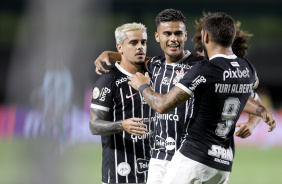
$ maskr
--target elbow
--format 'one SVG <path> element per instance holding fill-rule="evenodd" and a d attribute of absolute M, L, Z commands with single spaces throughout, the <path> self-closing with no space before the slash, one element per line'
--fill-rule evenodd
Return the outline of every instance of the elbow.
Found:
<path fill-rule="evenodd" d="M 89 123 L 89 129 L 92 135 L 99 135 L 95 133 L 95 127 L 94 127 L 92 122 L 90 120 Z"/>
<path fill-rule="evenodd" d="M 170 110 L 164 106 L 160 106 L 162 107 L 159 107 L 155 110 L 160 114 L 165 114 L 170 112 Z"/>

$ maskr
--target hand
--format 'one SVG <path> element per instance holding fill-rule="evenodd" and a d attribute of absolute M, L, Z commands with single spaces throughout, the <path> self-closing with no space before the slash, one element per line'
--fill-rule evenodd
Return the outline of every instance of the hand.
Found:
<path fill-rule="evenodd" d="M 99 71 L 105 72 L 103 73 L 108 73 L 109 71 L 110 70 L 106 70 L 103 66 L 104 62 L 105 63 L 109 66 L 111 65 L 110 61 L 110 57 L 108 53 L 107 52 L 103 52 L 94 62 L 94 64 L 96 67 L 96 69 L 95 70 L 98 75 L 99 75 L 103 74 Z"/>
<path fill-rule="evenodd" d="M 249 125 L 251 124 L 245 123 L 238 123 L 237 122 L 236 127 L 240 127 L 235 133 L 235 135 L 242 138 L 246 138 L 250 136 L 252 134 L 253 130 L 256 127 Z"/>
<path fill-rule="evenodd" d="M 138 90 L 141 85 L 146 84 L 146 83 L 150 85 L 150 78 L 148 72 L 145 73 L 145 76 L 142 74 L 138 72 L 136 74 L 129 78 L 129 80 L 128 84 L 136 90 Z"/>
<path fill-rule="evenodd" d="M 146 128 L 147 125 L 142 123 L 138 123 L 144 119 L 142 118 L 130 118 L 122 121 L 121 120 L 123 128 L 127 133 L 138 136 L 141 136 L 147 132 L 149 131 Z"/>
<path fill-rule="evenodd" d="M 268 110 L 264 108 L 261 113 L 262 117 L 264 122 L 266 122 L 266 124 L 270 126 L 268 132 L 269 132 L 273 131 L 276 127 L 276 124 L 273 114 L 268 111 Z"/>

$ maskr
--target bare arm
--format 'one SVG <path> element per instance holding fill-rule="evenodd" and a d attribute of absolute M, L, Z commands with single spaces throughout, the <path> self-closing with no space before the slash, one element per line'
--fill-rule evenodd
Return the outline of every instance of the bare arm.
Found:
<path fill-rule="evenodd" d="M 138 136 L 140 136 L 147 132 L 146 125 L 142 123 L 138 123 L 138 122 L 143 120 L 143 118 L 133 118 L 127 119 L 123 121 L 119 121 L 115 122 L 107 121 L 104 120 L 107 114 L 107 112 L 98 109 L 92 108 L 91 107 L 90 113 L 90 117 L 89 126 L 90 130 L 93 135 L 110 135 L 124 130 L 129 133 Z"/>
<path fill-rule="evenodd" d="M 167 94 L 163 94 L 157 93 L 152 90 L 152 88 L 148 87 L 141 93 L 148 104 L 150 106 L 156 111 L 161 114 L 170 112 L 170 111 L 174 109 L 178 106 L 186 101 L 190 98 L 190 97 L 191 96 L 181 89 L 177 87 L 173 87 Z M 138 72 L 136 74 L 129 78 L 129 80 L 128 84 L 134 88 L 134 89 L 139 90 L 139 87 L 144 84 L 149 84 L 150 79 L 148 73 L 145 74 L 145 76 Z"/>
<path fill-rule="evenodd" d="M 246 138 L 250 136 L 255 128 L 257 126 L 261 119 L 261 117 L 251 114 L 249 114 L 249 118 L 248 122 L 241 123 L 237 123 L 236 126 L 237 127 L 241 127 L 236 131 L 235 135 L 242 138 Z M 257 102 L 261 105 L 262 105 L 262 104 L 261 100 L 259 96 L 256 97 L 258 97 L 256 101 Z"/>
<path fill-rule="evenodd" d="M 273 131 L 276 127 L 276 123 L 273 114 L 268 111 L 264 106 L 260 104 L 250 97 L 248 101 L 248 102 L 244 108 L 244 111 L 250 114 L 253 114 L 263 118 L 263 122 L 264 121 L 270 126 L 268 132 L 269 132 Z"/>
<path fill-rule="evenodd" d="M 109 66 L 111 65 L 111 61 L 121 61 L 121 56 L 119 52 L 109 51 L 105 51 L 101 53 L 98 58 L 94 61 L 94 65 L 96 66 L 95 72 L 99 75 L 103 74 L 100 72 L 108 73 L 109 71 L 104 68 L 103 65 L 105 63 Z M 144 62 L 144 66 L 151 58 L 150 57 L 146 57 Z"/>

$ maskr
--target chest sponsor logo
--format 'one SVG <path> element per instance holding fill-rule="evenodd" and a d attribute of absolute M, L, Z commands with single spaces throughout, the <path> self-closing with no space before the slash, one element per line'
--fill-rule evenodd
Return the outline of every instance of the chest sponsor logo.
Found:
<path fill-rule="evenodd" d="M 162 80 L 162 84 L 167 85 L 169 85 L 170 81 L 168 77 L 164 77 Z"/>
<path fill-rule="evenodd" d="M 153 137 L 154 133 L 153 131 L 150 131 L 146 133 L 141 136 L 131 135 L 131 139 L 135 142 L 139 142 L 137 141 L 140 140 L 149 139 Z"/>
<path fill-rule="evenodd" d="M 100 93 L 100 91 L 98 87 L 96 87 L 94 88 L 92 94 L 93 92 L 93 99 L 97 99 L 99 97 Z"/>
<path fill-rule="evenodd" d="M 135 93 L 131 95 L 126 94 L 126 99 L 128 99 L 136 95 L 138 93 Z"/>
<path fill-rule="evenodd" d="M 155 141 L 155 148 L 156 150 L 160 149 L 164 149 L 171 150 L 175 149 L 176 142 L 175 141 L 172 137 L 168 137 L 166 140 L 163 138 L 159 136 L 156 136 Z"/>
<path fill-rule="evenodd" d="M 226 165 L 230 165 L 230 160 L 232 163 L 233 159 L 233 152 L 231 148 L 230 147 L 227 149 L 222 147 L 218 145 L 213 145 L 212 144 L 211 149 L 208 150 L 208 155 L 213 156 L 211 157 L 215 157 L 214 160 L 216 162 L 218 162 Z"/>
<path fill-rule="evenodd" d="M 232 69 L 226 70 L 223 72 L 223 79 L 224 81 L 229 78 L 248 78 L 250 77 L 248 67 L 247 69 L 247 66 L 245 70 L 241 70 L 238 68 L 235 70 L 230 70 Z"/>
<path fill-rule="evenodd" d="M 196 77 L 192 82 L 191 86 L 188 88 L 192 91 L 194 91 L 199 84 L 204 83 L 206 82 L 206 78 L 204 76 L 200 75 Z"/>
<path fill-rule="evenodd" d="M 175 85 L 179 84 L 178 83 L 184 76 L 184 75 L 188 72 L 184 73 L 183 67 L 180 71 L 178 70 L 176 70 L 176 75 L 174 79 L 173 80 L 173 84 Z"/>
<path fill-rule="evenodd" d="M 117 167 L 117 171 L 119 175 L 124 176 L 126 176 L 130 173 L 131 169 L 131 168 L 129 164 L 125 162 L 121 162 Z"/>
<path fill-rule="evenodd" d="M 126 82 L 128 81 L 128 77 L 122 77 L 124 78 L 117 79 L 116 82 L 116 86 L 117 86 L 122 83 L 125 82 Z"/>
<path fill-rule="evenodd" d="M 102 89 L 100 95 L 99 101 L 100 100 L 101 101 L 105 101 L 106 95 L 112 91 L 108 88 L 106 87 L 105 87 L 103 88 Z"/>
<path fill-rule="evenodd" d="M 179 67 L 183 69 L 192 69 L 190 68 L 194 67 L 187 64 L 177 64 L 177 67 Z"/>
<path fill-rule="evenodd" d="M 149 165 L 149 160 L 143 159 L 138 158 L 137 161 L 137 171 L 138 173 L 142 173 L 148 171 Z"/>
<path fill-rule="evenodd" d="M 178 121 L 179 121 L 179 116 L 176 114 L 160 114 L 157 112 L 156 111 L 155 115 L 158 119 L 163 120 Z"/>

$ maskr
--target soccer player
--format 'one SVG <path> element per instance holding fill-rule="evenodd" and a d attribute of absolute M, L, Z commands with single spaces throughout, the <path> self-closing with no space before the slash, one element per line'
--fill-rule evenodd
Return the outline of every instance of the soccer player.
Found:
<path fill-rule="evenodd" d="M 91 103 L 91 108 L 89 125 L 92 135 L 101 135 L 103 151 L 102 170 L 102 183 L 146 183 L 148 166 L 150 155 L 150 139 L 153 133 L 151 128 L 149 116 L 150 109 L 140 93 L 128 85 L 128 78 L 137 72 L 143 72 L 143 63 L 145 58 L 147 47 L 147 37 L 146 28 L 143 24 L 137 23 L 129 23 L 116 28 L 115 34 L 116 40 L 116 46 L 118 51 L 121 55 L 121 60 L 120 64 L 116 62 L 110 73 L 104 74 L 96 81 L 93 91 L 93 95 Z"/>
<path fill-rule="evenodd" d="M 238 57 L 242 57 L 243 58 L 247 56 L 247 50 L 248 50 L 250 46 L 247 41 L 254 35 L 246 32 L 241 29 L 240 30 L 241 22 L 237 21 L 236 24 L 236 33 L 233 44 L 232 45 L 232 50 L 234 54 Z M 235 135 L 242 138 L 246 138 L 250 136 L 252 133 L 255 127 L 257 126 L 261 119 L 260 117 L 250 114 L 249 113 L 249 118 L 248 122 L 244 123 L 237 123 L 236 126 L 240 128 L 235 132 Z M 196 43 L 194 49 L 195 47 L 195 51 L 200 55 L 203 55 L 202 39 L 201 32 L 204 18 L 211 13 L 206 13 L 204 12 L 202 17 L 198 20 L 195 21 L 195 28 L 196 32 L 191 40 Z M 261 99 L 260 98 L 256 92 L 252 91 L 251 96 L 257 102 L 262 105 Z"/>
<path fill-rule="evenodd" d="M 161 47 L 164 52 L 164 55 L 154 57 L 145 63 L 145 68 L 150 72 L 153 84 L 152 86 L 155 91 L 159 93 L 165 94 L 178 83 L 181 78 L 191 69 L 196 62 L 202 60 L 202 57 L 198 57 L 192 54 L 188 50 L 184 51 L 184 44 L 187 39 L 187 33 L 185 24 L 186 18 L 180 11 L 172 9 L 167 9 L 160 12 L 157 16 L 155 20 L 157 31 L 155 34 L 156 41 L 159 42 Z M 187 130 L 187 123 L 192 113 L 192 107 L 194 103 L 193 98 L 185 103 L 167 113 L 161 114 L 155 111 L 155 137 L 154 146 L 152 149 L 152 157 L 150 161 L 150 164 L 147 184 L 160 184 L 162 181 L 167 168 L 168 163 L 169 163 L 176 151 L 180 147 L 183 136 L 183 131 Z M 104 60 L 108 61 L 107 55 L 112 59 L 120 60 L 118 54 L 107 51 L 99 57 L 95 62 L 96 68 L 96 73 L 99 69 L 108 72 L 102 68 L 100 61 Z M 244 132 L 248 132 L 249 128 L 244 128 L 242 135 L 248 135 Z"/>
<path fill-rule="evenodd" d="M 255 110 L 249 109 L 249 105 L 245 106 L 248 99 L 253 88 L 257 87 L 258 81 L 255 69 L 247 59 L 239 58 L 234 54 L 231 47 L 235 36 L 236 30 L 235 23 L 231 17 L 224 13 L 215 13 L 206 17 L 203 24 L 202 35 L 203 49 L 209 61 L 204 60 L 195 64 L 188 74 L 183 77 L 167 94 L 161 94 L 154 92 L 148 83 L 149 79 L 148 72 L 145 76 L 139 73 L 137 73 L 130 78 L 129 85 L 142 92 L 143 96 L 149 105 L 160 114 L 169 112 L 181 104 L 187 101 L 190 97 L 194 95 L 194 103 L 193 114 L 189 122 L 187 132 L 179 150 L 177 151 L 169 165 L 163 181 L 164 184 L 212 183 L 222 183 L 227 182 L 231 169 L 233 161 L 234 149 L 234 143 L 233 136 L 235 129 L 235 125 L 244 107 L 247 112 L 263 117 L 264 121 L 270 126 L 269 132 L 273 130 L 276 125 L 273 116 L 261 105 Z"/>

